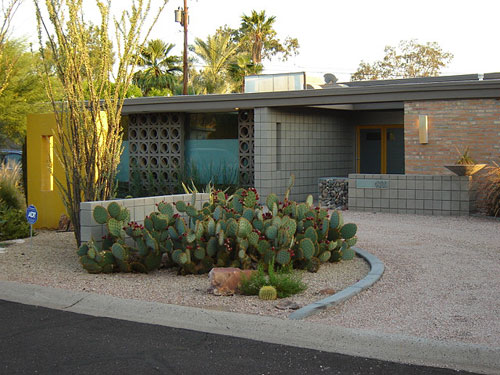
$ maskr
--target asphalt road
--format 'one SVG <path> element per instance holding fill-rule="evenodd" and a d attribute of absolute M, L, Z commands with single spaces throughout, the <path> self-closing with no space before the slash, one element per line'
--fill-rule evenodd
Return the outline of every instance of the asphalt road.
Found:
<path fill-rule="evenodd" d="M 473 374 L 469 372 L 401 364 L 256 341 L 252 340 L 108 318 L 102 318 L 4 301 L 0 300 L 0 371 L 1 375 L 16 374 L 213 374 L 219 375 L 230 374 L 356 374 L 362 375 L 389 374 L 413 375 L 422 374 Z"/>

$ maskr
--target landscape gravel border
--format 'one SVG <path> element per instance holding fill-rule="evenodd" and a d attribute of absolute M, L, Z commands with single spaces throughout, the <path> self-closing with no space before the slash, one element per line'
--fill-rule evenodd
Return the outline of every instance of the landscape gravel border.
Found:
<path fill-rule="evenodd" d="M 338 304 L 350 298 L 364 290 L 370 287 L 379 280 L 383 273 L 385 268 L 383 263 L 380 259 L 366 251 L 356 247 L 353 247 L 357 255 L 364 259 L 370 265 L 370 272 L 362 279 L 356 283 L 330 296 L 308 305 L 301 308 L 289 315 L 289 319 L 295 320 L 299 320 L 324 310 L 330 307 Z"/>

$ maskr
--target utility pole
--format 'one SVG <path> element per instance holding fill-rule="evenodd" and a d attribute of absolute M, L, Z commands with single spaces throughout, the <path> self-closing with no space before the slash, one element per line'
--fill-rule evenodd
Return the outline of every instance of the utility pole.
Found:
<path fill-rule="evenodd" d="M 187 0 L 184 0 L 184 54 L 183 58 L 184 58 L 183 77 L 182 93 L 183 95 L 187 95 L 187 85 L 188 77 L 189 71 L 188 73 L 187 58 L 187 24 L 189 23 L 188 12 L 187 4 Z"/>
<path fill-rule="evenodd" d="M 188 13 L 187 0 L 184 0 L 184 7 L 182 10 L 180 7 L 174 11 L 175 15 L 175 21 L 180 23 L 184 30 L 184 42 L 183 63 L 183 95 L 188 95 L 188 60 L 187 56 L 188 52 L 188 21 L 189 23 Z"/>

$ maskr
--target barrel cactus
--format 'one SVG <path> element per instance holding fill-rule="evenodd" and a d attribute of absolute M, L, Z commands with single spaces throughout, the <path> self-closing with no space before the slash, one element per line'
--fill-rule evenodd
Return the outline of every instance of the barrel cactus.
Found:
<path fill-rule="evenodd" d="M 264 286 L 260 288 L 259 293 L 258 295 L 260 299 L 265 300 L 276 300 L 277 298 L 277 291 L 275 287 L 271 286 Z"/>

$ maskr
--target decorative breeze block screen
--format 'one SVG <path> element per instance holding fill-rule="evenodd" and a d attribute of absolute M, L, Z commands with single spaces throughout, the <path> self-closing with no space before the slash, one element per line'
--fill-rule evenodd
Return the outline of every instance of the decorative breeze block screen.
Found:
<path fill-rule="evenodd" d="M 139 173 L 144 187 L 148 188 L 159 194 L 172 191 L 177 179 L 178 174 L 184 163 L 184 115 L 180 113 L 151 113 L 147 114 L 134 114 L 129 116 L 129 131 L 130 177 L 135 173 Z"/>
<path fill-rule="evenodd" d="M 240 184 L 243 186 L 254 186 L 254 110 L 243 110 L 239 111 L 238 122 L 239 158 L 239 162 Z"/>

